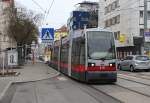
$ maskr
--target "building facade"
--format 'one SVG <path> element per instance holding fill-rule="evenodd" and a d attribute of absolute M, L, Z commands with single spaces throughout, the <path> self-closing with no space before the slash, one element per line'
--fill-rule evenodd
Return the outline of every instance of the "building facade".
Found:
<path fill-rule="evenodd" d="M 97 2 L 93 2 L 86 1 L 76 4 L 76 9 L 73 11 L 72 11 L 70 16 L 67 22 L 67 26 L 69 31 L 77 30 L 82 29 L 84 28 L 84 24 L 85 26 L 86 24 L 87 28 L 91 28 L 98 27 L 98 12 L 99 4 Z"/>
<path fill-rule="evenodd" d="M 115 36 L 115 41 L 117 49 L 117 54 L 118 58 L 123 58 L 127 55 L 132 54 L 141 54 L 145 51 L 143 49 L 142 50 L 144 38 L 143 40 L 144 34 L 144 0 L 100 0 L 99 3 L 100 7 L 99 12 L 99 26 L 113 31 Z M 147 5 L 148 10 L 147 11 L 147 15 L 148 21 L 147 19 L 148 28 L 150 28 L 150 2 L 148 2 Z"/>
<path fill-rule="evenodd" d="M 10 13 L 14 13 L 10 10 L 13 10 L 14 5 L 14 1 L 12 0 L 0 0 L 0 50 L 2 51 L 12 47 L 15 48 L 16 46 L 17 45 L 15 40 L 11 37 L 10 36 L 8 33 L 8 28 L 10 21 L 10 15 L 13 15 Z"/>

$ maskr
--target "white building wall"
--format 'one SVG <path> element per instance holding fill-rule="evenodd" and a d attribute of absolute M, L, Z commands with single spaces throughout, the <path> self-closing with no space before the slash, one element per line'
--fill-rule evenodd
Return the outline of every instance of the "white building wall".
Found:
<path fill-rule="evenodd" d="M 85 4 L 81 4 L 77 5 L 76 10 L 81 11 L 89 11 L 98 10 L 98 5 L 96 5 L 92 4 L 94 5 L 88 4 L 87 5 L 85 1 Z M 88 2 L 91 3 L 93 2 Z M 84 3 L 84 2 L 83 1 L 83 3 Z"/>
<path fill-rule="evenodd" d="M 115 1 L 118 1 L 116 0 L 99 0 L 100 5 L 99 16 L 99 26 L 104 28 L 109 29 L 115 32 L 120 31 L 120 34 L 125 36 L 126 37 L 126 41 L 125 42 L 121 42 L 118 40 L 116 40 L 116 46 L 119 47 L 129 46 L 133 46 L 133 36 L 140 36 L 140 29 L 144 29 L 144 16 L 142 17 L 140 17 L 140 11 L 144 11 L 144 0 L 119 0 L 119 7 L 106 14 L 105 11 L 105 7 L 106 7 L 111 4 Z M 118 24 L 112 25 L 108 27 L 105 26 L 105 21 L 111 19 L 113 17 L 118 16 L 116 15 L 120 15 L 120 23 Z M 150 12 L 150 1 L 148 4 L 148 9 Z M 150 28 L 150 20 L 148 20 L 148 28 Z"/>
<path fill-rule="evenodd" d="M 9 16 L 8 12 L 3 11 L 5 10 L 5 9 L 10 7 L 10 4 L 7 2 L 2 2 L 2 0 L 0 0 L 0 49 L 3 50 L 7 48 L 14 47 L 16 47 L 17 46 L 16 41 L 9 37 L 7 31 L 8 31 L 9 19 L 10 21 Z"/>

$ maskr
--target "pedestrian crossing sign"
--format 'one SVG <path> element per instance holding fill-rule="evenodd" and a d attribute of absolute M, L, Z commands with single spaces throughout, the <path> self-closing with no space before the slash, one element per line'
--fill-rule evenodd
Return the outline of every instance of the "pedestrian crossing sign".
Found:
<path fill-rule="evenodd" d="M 54 39 L 54 28 L 42 28 L 41 36 L 42 42 L 48 43 L 53 41 Z"/>

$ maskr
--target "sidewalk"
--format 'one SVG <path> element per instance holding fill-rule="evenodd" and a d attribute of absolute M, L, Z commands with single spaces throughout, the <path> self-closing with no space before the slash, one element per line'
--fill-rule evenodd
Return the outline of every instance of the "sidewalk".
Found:
<path fill-rule="evenodd" d="M 43 63 L 38 62 L 38 63 L 33 64 L 30 62 L 27 63 L 27 64 L 20 69 L 14 69 L 15 72 L 19 72 L 21 74 L 17 76 L 4 77 L 0 77 L 0 99 L 2 98 L 7 90 L 11 84 L 12 83 L 25 82 L 36 81 L 46 79 L 57 76 L 59 73 L 55 70 L 51 68 L 47 65 Z"/>

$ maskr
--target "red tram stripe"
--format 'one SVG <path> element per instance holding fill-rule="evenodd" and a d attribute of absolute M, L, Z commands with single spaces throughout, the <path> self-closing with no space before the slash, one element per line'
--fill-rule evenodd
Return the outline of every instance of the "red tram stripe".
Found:
<path fill-rule="evenodd" d="M 87 72 L 88 71 L 116 71 L 116 67 L 114 66 L 95 66 L 93 67 L 87 67 Z M 72 68 L 71 69 L 76 72 L 85 72 L 86 70 L 85 69 L 86 67 L 83 65 L 72 65 Z M 68 69 L 68 64 L 60 62 L 60 66 L 66 69 Z M 58 64 L 58 62 L 51 61 L 51 63 L 59 65 Z"/>
<path fill-rule="evenodd" d="M 116 71 L 116 67 L 114 66 L 95 66 L 93 67 L 88 67 L 87 70 L 90 71 Z"/>

